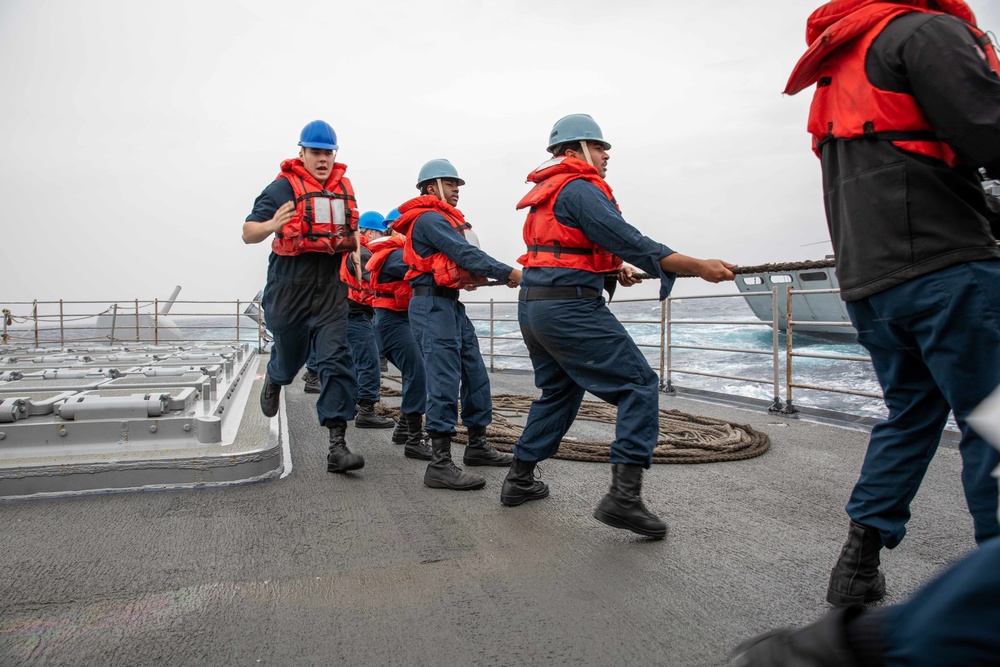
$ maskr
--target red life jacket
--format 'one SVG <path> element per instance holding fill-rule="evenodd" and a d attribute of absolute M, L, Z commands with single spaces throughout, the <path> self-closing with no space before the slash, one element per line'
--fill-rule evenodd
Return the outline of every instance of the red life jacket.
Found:
<path fill-rule="evenodd" d="M 359 215 L 357 211 L 353 189 L 350 182 L 344 175 L 347 167 L 342 163 L 335 163 L 325 184 L 321 186 L 305 168 L 303 162 L 297 158 L 283 161 L 278 178 L 286 178 L 291 185 L 295 196 L 296 212 L 280 233 L 276 232 L 272 244 L 272 251 L 279 255 L 294 256 L 306 252 L 323 252 L 332 254 L 356 250 L 355 232 Z"/>
<path fill-rule="evenodd" d="M 363 280 L 359 282 L 355 273 L 348 266 L 346 255 L 340 265 L 340 278 L 348 287 L 348 298 L 358 303 L 366 305 L 371 305 L 372 295 L 371 287 L 368 282 Z M 368 248 L 368 238 L 361 234 L 360 238 L 361 248 Z M 359 257 L 363 252 L 359 249 Z M 362 259 L 362 265 L 364 265 L 364 260 Z"/>
<path fill-rule="evenodd" d="M 523 236 L 528 252 L 518 258 L 517 262 L 526 267 L 555 267 L 577 269 L 597 273 L 612 272 L 622 267 L 622 260 L 608 251 L 590 241 L 581 230 L 561 224 L 555 217 L 554 208 L 558 194 L 570 181 L 581 178 L 597 186 L 618 209 L 610 186 L 598 174 L 596 168 L 579 159 L 571 157 L 558 157 L 544 163 L 528 175 L 528 181 L 536 183 L 533 189 L 526 194 L 517 205 L 518 210 L 530 207 L 523 229 Z"/>
<path fill-rule="evenodd" d="M 784 92 L 792 95 L 817 82 L 808 122 L 808 130 L 813 136 L 813 150 L 819 156 L 824 142 L 836 139 L 866 138 L 889 141 L 900 149 L 941 160 L 954 168 L 962 161 L 947 144 L 936 137 L 933 129 L 911 94 L 879 90 L 869 81 L 865 72 L 865 59 L 871 45 L 890 21 L 908 12 L 947 13 L 962 19 L 980 44 L 981 54 L 995 72 L 1000 73 L 1000 64 L 987 36 L 976 27 L 974 14 L 962 0 L 937 0 L 938 11 L 928 10 L 928 0 L 894 0 L 890 2 L 871 0 L 836 0 L 816 9 L 807 22 L 807 42 L 810 46 L 794 68 Z"/>
<path fill-rule="evenodd" d="M 391 254 L 404 248 L 405 241 L 402 237 L 397 235 L 380 241 L 372 246 L 373 250 L 372 256 L 366 266 L 371 278 L 371 287 L 375 291 L 370 305 L 376 308 L 382 308 L 397 311 L 406 311 L 412 296 L 412 288 L 407 280 L 403 279 L 383 283 L 378 280 L 385 264 Z"/>
<path fill-rule="evenodd" d="M 404 248 L 404 261 L 410 268 L 406 276 L 407 281 L 423 273 L 431 273 L 436 284 L 441 287 L 458 288 L 486 283 L 487 279 L 479 276 L 459 266 L 444 253 L 437 252 L 425 258 L 420 256 L 413 250 L 410 231 L 417 218 L 430 211 L 436 211 L 444 216 L 458 234 L 464 238 L 466 229 L 471 229 L 460 210 L 432 195 L 422 195 L 406 202 L 398 207 L 401 216 L 394 221 L 393 229 L 406 237 Z"/>

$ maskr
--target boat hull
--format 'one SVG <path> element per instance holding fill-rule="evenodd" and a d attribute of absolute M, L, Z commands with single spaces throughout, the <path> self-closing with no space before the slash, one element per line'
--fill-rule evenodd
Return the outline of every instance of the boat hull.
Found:
<path fill-rule="evenodd" d="M 844 303 L 839 294 L 839 286 L 833 267 L 820 263 L 816 266 L 808 266 L 807 262 L 804 268 L 783 269 L 777 264 L 775 269 L 736 275 L 736 285 L 755 315 L 761 320 L 770 322 L 774 320 L 772 297 L 777 300 L 777 324 L 780 331 L 787 332 L 788 324 L 787 291 L 792 290 L 792 310 L 793 334 L 805 334 L 845 341 L 855 341 L 857 333 L 852 324 Z"/>

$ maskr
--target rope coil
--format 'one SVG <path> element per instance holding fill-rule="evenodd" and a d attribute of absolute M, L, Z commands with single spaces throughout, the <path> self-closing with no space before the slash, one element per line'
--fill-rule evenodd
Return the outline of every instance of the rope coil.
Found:
<path fill-rule="evenodd" d="M 760 456 L 770 448 L 769 437 L 747 425 L 734 424 L 723 420 L 692 415 L 671 409 L 659 409 L 659 438 L 652 457 L 653 464 L 706 463 L 741 460 Z M 494 418 L 486 430 L 488 441 L 500 451 L 511 452 L 524 428 L 510 419 L 526 417 L 533 398 L 523 395 L 499 394 L 492 397 Z M 591 462 L 608 462 L 610 454 L 610 442 L 565 437 L 561 442 L 559 450 L 552 458 Z M 617 407 L 603 402 L 583 401 L 576 419 L 614 425 L 617 414 Z M 379 414 L 399 419 L 401 410 L 378 403 L 376 408 Z M 451 441 L 461 444 L 468 443 L 467 433 L 461 426 Z M 401 391 L 382 384 L 381 396 L 401 396 Z M 399 382 L 401 378 L 383 375 L 383 379 Z"/>

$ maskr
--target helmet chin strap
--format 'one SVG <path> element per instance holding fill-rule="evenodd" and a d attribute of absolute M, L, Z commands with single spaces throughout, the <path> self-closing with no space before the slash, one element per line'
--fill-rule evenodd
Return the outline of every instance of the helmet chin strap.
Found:
<path fill-rule="evenodd" d="M 439 200 L 444 201 L 442 181 L 440 177 L 436 178 L 437 192 L 437 196 Z"/>
<path fill-rule="evenodd" d="M 591 166 L 596 168 L 596 166 L 594 165 L 589 152 L 588 142 L 585 140 L 580 140 L 581 150 L 583 154 L 585 161 Z"/>

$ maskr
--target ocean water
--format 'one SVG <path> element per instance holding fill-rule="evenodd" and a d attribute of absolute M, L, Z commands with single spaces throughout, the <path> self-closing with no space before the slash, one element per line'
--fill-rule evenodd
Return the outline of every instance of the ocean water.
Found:
<path fill-rule="evenodd" d="M 666 360 L 661 358 L 661 304 L 656 301 L 613 301 L 610 307 L 640 347 L 654 371 L 677 387 L 701 389 L 770 401 L 776 396 L 786 402 L 786 335 L 779 333 L 779 389 L 776 395 L 773 384 L 732 379 L 746 378 L 774 383 L 773 335 L 769 326 L 760 322 L 742 298 L 674 300 L 671 310 L 671 345 L 767 352 L 762 354 L 744 352 L 673 349 L 667 374 Z M 822 391 L 792 387 L 793 405 L 835 410 L 866 417 L 884 418 L 887 413 L 883 400 L 840 392 L 851 391 L 880 395 L 881 391 L 870 362 L 792 356 L 792 383 L 833 389 L 838 391 Z M 467 303 L 467 312 L 474 321 L 485 361 L 491 368 L 530 370 L 531 365 L 516 322 L 516 304 L 494 303 L 491 341 L 490 305 Z M 853 357 L 867 357 L 867 351 L 855 342 L 835 341 L 797 332 L 793 337 L 795 354 Z M 685 324 L 677 320 L 699 320 L 708 324 Z"/>
<path fill-rule="evenodd" d="M 742 298 L 684 299 L 672 302 L 671 345 L 763 351 L 768 355 L 743 352 L 673 349 L 670 362 L 671 373 L 661 352 L 661 304 L 657 301 L 615 301 L 609 307 L 623 323 L 663 382 L 669 381 L 678 388 L 695 388 L 771 401 L 775 395 L 786 402 L 785 334 L 779 336 L 779 391 L 766 382 L 774 380 L 771 327 L 760 323 Z M 531 371 L 531 364 L 519 332 L 516 302 L 479 302 L 462 297 L 476 328 L 484 360 L 489 368 Z M 793 383 L 878 394 L 880 389 L 869 362 L 793 357 Z M 183 341 L 229 342 L 238 337 L 243 343 L 258 344 L 255 322 L 248 317 L 224 316 L 171 316 Z M 793 404 L 840 411 L 865 417 L 884 418 L 887 412 L 882 400 L 841 393 L 792 388 Z M 91 340 L 93 322 L 83 318 L 66 324 L 62 329 L 50 321 L 39 331 L 39 346 L 57 346 L 60 336 L 70 344 L 100 345 L 100 341 Z M 829 341 L 804 334 L 794 334 L 795 352 L 810 354 L 867 357 L 866 351 L 855 343 Z M 36 336 L 32 326 L 24 323 L 10 328 L 12 345 L 33 345 Z M 703 320 L 708 324 L 685 324 L 676 320 Z M 124 330 L 117 335 L 131 335 Z M 748 378 L 755 381 L 731 379 Z"/>

